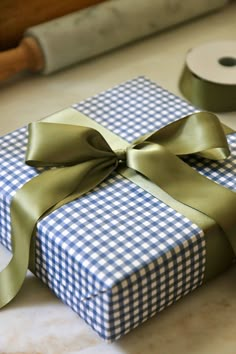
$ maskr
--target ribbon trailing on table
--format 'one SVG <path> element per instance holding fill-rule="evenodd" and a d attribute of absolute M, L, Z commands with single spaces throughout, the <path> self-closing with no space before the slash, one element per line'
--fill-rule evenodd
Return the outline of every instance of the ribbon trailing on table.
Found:
<path fill-rule="evenodd" d="M 33 178 L 17 191 L 11 202 L 11 231 L 13 256 L 10 262 L 0 274 L 0 309 L 8 303 L 15 297 L 22 285 L 28 268 L 30 255 L 30 248 L 32 237 L 35 233 L 37 222 L 47 214 L 93 189 L 122 164 L 138 172 L 156 184 L 167 193 L 180 202 L 210 217 L 218 224 L 229 241 L 236 255 L 236 194 L 203 176 L 186 164 L 180 157 L 184 155 L 196 154 L 209 159 L 218 160 L 227 158 L 230 153 L 225 135 L 235 131 L 221 124 L 217 117 L 213 114 L 205 112 L 191 114 L 162 128 L 155 132 L 141 137 L 124 149 L 113 151 L 100 133 L 94 129 L 75 125 L 59 124 L 44 122 L 30 123 L 29 128 L 29 136 L 26 162 L 29 166 L 50 168 Z"/>

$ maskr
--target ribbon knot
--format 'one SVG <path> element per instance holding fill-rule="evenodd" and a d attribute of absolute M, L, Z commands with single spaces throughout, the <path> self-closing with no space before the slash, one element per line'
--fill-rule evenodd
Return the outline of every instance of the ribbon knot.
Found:
<path fill-rule="evenodd" d="M 113 152 L 116 154 L 118 161 L 120 161 L 125 162 L 126 160 L 126 153 L 127 153 L 126 149 L 118 149 Z"/>
<path fill-rule="evenodd" d="M 26 163 L 31 166 L 38 167 L 59 167 L 46 170 L 28 182 L 16 192 L 11 203 L 11 223 L 13 251 L 13 256 L 9 264 L 0 274 L 0 308 L 4 306 L 14 298 L 22 285 L 29 263 L 31 239 L 35 231 L 38 220 L 68 202 L 80 197 L 94 188 L 106 178 L 117 168 L 119 161 L 125 161 L 127 167 L 133 169 L 147 178 L 157 185 L 176 200 L 210 217 L 221 228 L 222 232 L 228 239 L 235 253 L 236 249 L 235 237 L 236 233 L 236 194 L 229 190 L 202 176 L 179 158 L 181 155 L 196 154 L 216 160 L 226 158 L 230 153 L 225 134 L 235 132 L 229 128 L 222 125 L 214 114 L 203 112 L 191 114 L 162 128 L 158 131 L 141 137 L 130 145 L 127 149 L 120 149 L 113 151 L 101 134 L 92 128 L 71 125 L 40 122 L 29 124 L 29 137 Z"/>

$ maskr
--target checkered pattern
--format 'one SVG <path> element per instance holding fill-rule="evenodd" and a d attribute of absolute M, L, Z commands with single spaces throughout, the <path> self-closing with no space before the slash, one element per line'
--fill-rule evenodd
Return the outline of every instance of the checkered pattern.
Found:
<path fill-rule="evenodd" d="M 75 108 L 99 123 L 117 135 L 130 142 L 149 132 L 159 129 L 172 121 L 194 112 L 197 109 L 191 106 L 187 102 L 165 90 L 149 80 L 143 77 L 139 77 L 97 95 L 73 106 Z"/>
<path fill-rule="evenodd" d="M 231 150 L 231 156 L 225 161 L 209 161 L 206 164 L 206 160 L 200 157 L 196 156 L 189 157 L 185 159 L 189 165 L 195 168 L 202 174 L 216 182 L 234 191 L 236 190 L 236 179 L 235 175 L 236 169 L 236 134 L 228 135 L 228 142 L 230 146 Z"/>
<path fill-rule="evenodd" d="M 98 187 L 85 196 L 62 207 L 45 218 L 38 225 L 38 232 L 36 242 L 36 275 L 54 291 L 60 299 L 73 309 L 106 340 L 111 341 L 119 337 L 197 287 L 202 283 L 205 267 L 205 240 L 201 230 L 181 215 L 128 180 L 117 174 L 113 174 Z M 157 129 L 175 119 L 194 111 L 194 108 L 146 79 L 141 77 L 114 88 L 74 106 L 76 108 L 130 142 L 146 132 Z M 0 241 L 10 249 L 10 223 L 9 206 L 11 198 L 17 189 L 38 173 L 36 170 L 24 164 L 24 158 L 27 136 L 26 127 L 0 138 L 2 149 L 0 159 Z M 231 158 L 228 162 L 215 166 L 213 162 L 206 165 L 206 161 L 190 159 L 190 163 L 197 167 L 201 172 L 221 183 L 228 185 L 231 189 L 236 189 L 234 176 L 236 172 L 235 160 Z M 230 141 L 236 154 L 236 136 L 232 135 Z"/>

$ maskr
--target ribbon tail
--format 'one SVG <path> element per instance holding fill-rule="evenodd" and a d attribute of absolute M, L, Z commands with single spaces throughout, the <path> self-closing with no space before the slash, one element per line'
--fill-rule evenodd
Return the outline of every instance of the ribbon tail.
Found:
<path fill-rule="evenodd" d="M 28 251 L 30 247 L 31 234 L 26 243 L 22 245 L 20 251 L 17 248 L 10 262 L 4 270 L 0 274 L 0 308 L 1 308 L 8 304 L 15 296 L 19 291 L 22 286 L 23 282 L 25 278 L 28 267 L 29 259 L 29 253 Z M 21 256 L 23 251 L 24 258 Z"/>
<path fill-rule="evenodd" d="M 23 283 L 29 264 L 31 240 L 35 232 L 37 221 L 50 212 L 56 209 L 62 205 L 81 196 L 98 185 L 115 169 L 117 163 L 113 160 L 105 158 L 103 159 L 96 159 L 70 167 L 54 169 L 44 172 L 26 183 L 22 188 L 18 190 L 13 198 L 11 205 L 12 235 L 12 243 L 13 255 L 11 260 L 4 270 L 0 272 L 0 309 L 8 304 L 16 295 L 19 291 Z"/>

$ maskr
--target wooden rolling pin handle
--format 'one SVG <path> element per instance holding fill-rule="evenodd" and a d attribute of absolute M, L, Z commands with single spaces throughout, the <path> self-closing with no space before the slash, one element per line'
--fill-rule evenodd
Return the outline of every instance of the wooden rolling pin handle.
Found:
<path fill-rule="evenodd" d="M 43 68 L 44 64 L 44 60 L 42 52 L 39 46 L 34 38 L 30 37 L 24 37 L 17 48 L 13 49 L 0 53 L 0 80 L 5 80 L 26 69 L 35 72 L 39 71 Z"/>

